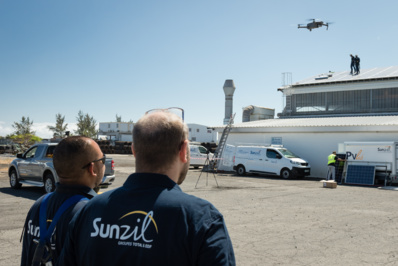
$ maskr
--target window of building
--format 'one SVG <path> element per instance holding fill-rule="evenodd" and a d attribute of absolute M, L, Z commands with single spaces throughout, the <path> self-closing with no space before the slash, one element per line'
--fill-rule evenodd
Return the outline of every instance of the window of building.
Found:
<path fill-rule="evenodd" d="M 295 94 L 287 97 L 286 109 L 291 110 L 292 114 L 310 115 L 311 114 L 332 114 L 373 113 L 394 112 L 398 112 L 398 88 L 385 88 L 383 89 L 355 90 L 345 91 L 322 92 L 301 94 Z"/>
<path fill-rule="evenodd" d="M 189 128 L 189 132 L 191 132 L 191 128 Z"/>
<path fill-rule="evenodd" d="M 207 133 L 212 133 L 210 129 L 209 130 L 208 128 Z"/>
<path fill-rule="evenodd" d="M 199 129 L 197 129 L 196 132 L 199 132 Z"/>

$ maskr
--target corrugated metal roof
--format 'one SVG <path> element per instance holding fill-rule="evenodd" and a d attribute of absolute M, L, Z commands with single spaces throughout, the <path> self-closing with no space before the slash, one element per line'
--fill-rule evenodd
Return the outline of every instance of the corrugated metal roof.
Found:
<path fill-rule="evenodd" d="M 308 118 L 300 118 L 278 119 L 269 119 L 236 124 L 233 125 L 233 128 L 266 128 L 289 127 L 334 127 L 357 126 L 398 126 L 398 116 L 390 115 L 392 116 L 361 116 L 339 117 L 330 117 Z"/>
<path fill-rule="evenodd" d="M 360 74 L 356 75 L 350 74 L 350 71 L 336 72 L 331 72 L 318 75 L 309 78 L 292 84 L 292 87 L 298 86 L 313 85 L 320 85 L 329 83 L 350 82 L 354 82 L 370 80 L 385 79 L 394 79 L 398 78 L 398 66 L 391 66 L 389 67 L 380 68 L 364 69 L 360 69 Z"/>

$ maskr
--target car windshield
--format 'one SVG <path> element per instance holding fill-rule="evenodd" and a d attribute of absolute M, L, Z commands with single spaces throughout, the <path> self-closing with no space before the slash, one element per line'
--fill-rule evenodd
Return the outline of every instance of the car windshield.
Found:
<path fill-rule="evenodd" d="M 301 158 L 290 151 L 286 149 L 281 149 L 283 148 L 277 150 L 285 157 L 288 158 Z"/>

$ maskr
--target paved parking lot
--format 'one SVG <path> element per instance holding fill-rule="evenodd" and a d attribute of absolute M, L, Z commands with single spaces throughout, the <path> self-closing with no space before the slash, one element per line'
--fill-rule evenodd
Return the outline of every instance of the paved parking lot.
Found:
<path fill-rule="evenodd" d="M 319 180 L 284 180 L 274 177 L 249 176 L 239 177 L 233 174 L 213 174 L 191 169 L 181 188 L 187 193 L 209 200 L 222 212 L 225 218 L 235 251 L 237 265 L 398 265 L 398 250 L 396 246 L 398 242 L 398 208 L 397 203 L 398 191 L 380 189 L 373 187 L 339 186 L 335 189 L 322 188 Z M 23 187 L 19 190 L 9 189 L 8 178 L 4 169 L 0 167 L 0 265 L 18 265 L 21 249 L 20 236 L 26 213 L 35 200 L 42 195 L 41 189 L 32 187 Z M 106 190 L 121 186 L 129 173 L 133 172 L 134 163 L 132 155 L 109 155 L 115 158 L 117 181 Z M 197 188 L 194 188 L 201 173 Z"/>

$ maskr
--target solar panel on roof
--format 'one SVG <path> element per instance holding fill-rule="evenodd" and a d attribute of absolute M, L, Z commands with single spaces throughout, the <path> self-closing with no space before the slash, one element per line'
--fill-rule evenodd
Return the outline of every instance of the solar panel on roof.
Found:
<path fill-rule="evenodd" d="M 375 79 L 394 78 L 398 77 L 398 66 L 392 66 L 388 67 L 377 68 L 365 69 L 361 69 L 360 75 L 352 75 L 349 70 L 337 72 L 332 73 L 332 76 L 325 77 L 324 79 L 318 79 L 319 76 L 324 76 L 331 73 L 327 73 L 311 77 L 293 84 L 293 87 L 298 86 L 303 86 L 313 84 L 321 85 L 325 83 L 332 83 L 344 81 L 359 81 Z"/>
<path fill-rule="evenodd" d="M 375 166 L 365 165 L 348 165 L 347 170 L 346 178 L 345 179 L 345 183 L 351 184 L 368 185 L 374 185 L 375 171 Z"/>

